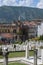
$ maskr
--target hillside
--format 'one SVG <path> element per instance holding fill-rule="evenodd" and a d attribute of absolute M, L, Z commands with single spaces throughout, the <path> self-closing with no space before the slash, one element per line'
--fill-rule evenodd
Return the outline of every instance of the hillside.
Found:
<path fill-rule="evenodd" d="M 23 21 L 28 20 L 39 19 L 43 19 L 43 9 L 34 8 L 28 7 L 20 7 L 8 6 L 4 6 L 0 7 L 0 22 L 10 22 L 14 20 L 18 20 L 20 16 L 20 20 Z"/>

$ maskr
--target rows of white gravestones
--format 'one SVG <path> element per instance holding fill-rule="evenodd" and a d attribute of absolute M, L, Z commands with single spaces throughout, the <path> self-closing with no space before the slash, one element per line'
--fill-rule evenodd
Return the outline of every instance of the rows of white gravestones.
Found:
<path fill-rule="evenodd" d="M 36 42 L 36 41 L 30 41 L 30 42 L 26 41 L 26 54 L 25 55 L 26 58 L 28 59 L 29 58 L 29 51 L 31 46 L 36 47 L 33 49 L 34 50 L 34 49 L 37 49 L 37 58 L 41 58 L 42 64 L 43 64 L 43 49 L 41 49 L 40 47 L 43 46 L 43 42 L 39 42 L 39 41 Z M 29 47 L 30 46 L 30 47 Z M 31 49 L 32 50 L 32 49 Z"/>
<path fill-rule="evenodd" d="M 26 58 L 28 59 L 29 57 L 29 50 L 31 50 L 37 49 L 38 50 L 37 54 L 37 58 L 40 58 L 41 56 L 41 60 L 43 64 L 43 49 L 40 49 L 40 46 L 43 46 L 43 42 L 35 41 L 27 41 L 22 44 L 21 45 L 17 44 L 16 45 L 16 50 L 14 51 L 25 50 L 26 50 L 25 57 Z M 10 50 L 14 48 L 14 45 L 7 45 L 8 48 L 10 48 Z M 2 49 L 4 47 L 6 47 L 6 45 L 2 45 Z M 33 46 L 33 49 L 32 48 Z"/>
<path fill-rule="evenodd" d="M 37 50 L 38 48 L 38 52 L 40 52 L 39 48 L 41 48 L 39 47 L 43 45 L 43 42 L 40 42 L 36 41 L 38 42 L 34 41 L 26 41 L 21 44 L 22 45 L 16 44 L 16 49 L 14 48 L 14 44 L 8 45 L 2 45 L 2 47 L 7 46 L 9 51 L 11 50 L 14 51 L 19 51 L 27 49 L 26 48 L 27 43 L 29 46 L 29 50 L 35 49 L 34 48 L 35 46 Z"/>
<path fill-rule="evenodd" d="M 26 41 L 20 45 L 19 44 L 16 44 L 16 49 L 14 48 L 14 45 L 7 45 L 8 49 L 10 51 L 12 50 L 12 51 L 22 51 L 22 50 L 26 50 L 26 48 L 27 48 L 26 55 L 28 53 L 28 50 L 34 50 L 34 48 L 38 49 L 37 55 L 39 57 L 41 56 L 41 49 L 40 49 L 40 46 L 42 46 L 43 45 L 43 42 L 39 42 L 39 41 Z M 2 48 L 7 46 L 6 45 L 2 45 Z M 28 47 L 28 48 L 27 47 Z"/>
<path fill-rule="evenodd" d="M 8 51 L 13 51 L 13 46 L 11 45 L 2 45 L 2 50 L 5 46 L 6 47 L 8 48 Z"/>
<path fill-rule="evenodd" d="M 14 44 L 10 45 L 4 45 L 0 46 L 0 48 L 4 49 L 2 48 L 7 47 L 8 49 L 8 51 L 21 51 L 26 49 L 26 45 L 21 44 L 23 45 L 16 44 L 16 47 L 14 49 Z"/>

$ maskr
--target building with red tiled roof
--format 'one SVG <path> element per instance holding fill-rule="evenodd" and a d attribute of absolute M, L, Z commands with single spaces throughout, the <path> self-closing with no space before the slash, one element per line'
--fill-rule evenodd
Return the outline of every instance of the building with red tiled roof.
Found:
<path fill-rule="evenodd" d="M 16 40 L 20 40 L 18 41 L 22 40 L 22 41 L 27 39 L 32 38 L 37 36 L 37 30 L 38 24 L 37 26 L 38 22 L 36 23 L 35 21 L 37 20 L 32 20 L 34 21 L 29 22 L 31 21 L 19 22 L 21 21 L 16 21 L 9 24 L 7 23 L 8 24 L 3 23 L 5 24 L 0 24 L 0 36 L 4 38 Z"/>

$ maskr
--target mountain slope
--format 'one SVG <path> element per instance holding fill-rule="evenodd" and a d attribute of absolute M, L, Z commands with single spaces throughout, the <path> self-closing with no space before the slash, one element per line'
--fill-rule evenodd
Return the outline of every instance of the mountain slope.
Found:
<path fill-rule="evenodd" d="M 10 22 L 14 20 L 18 20 L 20 16 L 20 20 L 23 21 L 28 20 L 39 19 L 43 19 L 43 9 L 34 8 L 28 7 L 20 7 L 8 6 L 4 6 L 0 7 L 0 22 Z"/>

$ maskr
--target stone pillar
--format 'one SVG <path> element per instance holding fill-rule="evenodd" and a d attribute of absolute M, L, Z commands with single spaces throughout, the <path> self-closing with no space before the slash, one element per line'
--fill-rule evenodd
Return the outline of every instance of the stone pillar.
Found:
<path fill-rule="evenodd" d="M 43 65 L 43 49 L 41 49 L 41 59 Z"/>
<path fill-rule="evenodd" d="M 8 65 L 8 55 L 7 55 L 5 56 L 4 57 L 4 65 Z"/>
<path fill-rule="evenodd" d="M 4 60 L 4 65 L 8 65 L 8 48 L 7 47 L 3 48 L 3 52 L 2 50 L 3 54 Z"/>
<path fill-rule="evenodd" d="M 37 49 L 34 49 L 34 65 L 37 65 Z"/>
<path fill-rule="evenodd" d="M 27 43 L 26 48 L 26 56 L 25 56 L 28 60 L 29 56 L 29 45 Z"/>
<path fill-rule="evenodd" d="M 38 50 L 37 56 L 38 58 L 41 57 L 41 49 L 39 47 Z"/>

